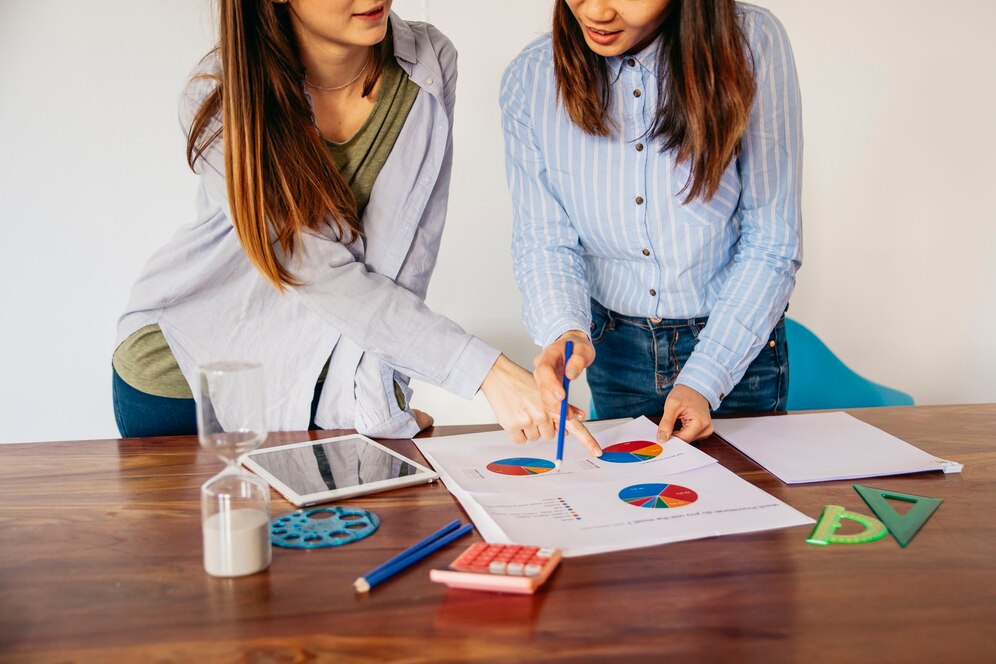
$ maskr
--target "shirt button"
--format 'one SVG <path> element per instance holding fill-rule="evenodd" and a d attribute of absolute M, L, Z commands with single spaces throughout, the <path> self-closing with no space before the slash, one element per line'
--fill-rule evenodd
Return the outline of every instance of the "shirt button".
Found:
<path fill-rule="evenodd" d="M 635 89 L 633 92 L 634 97 L 640 97 L 642 93 L 640 89 Z"/>
<path fill-rule="evenodd" d="M 636 63 L 635 59 L 631 58 L 630 57 L 627 61 L 627 65 L 631 67 L 635 66 L 637 64 Z"/>
<path fill-rule="evenodd" d="M 433 84 L 433 80 L 432 78 L 428 78 L 426 79 L 425 80 L 425 84 L 430 86 Z"/>
<path fill-rule="evenodd" d="M 649 249 L 645 248 L 642 251 L 643 255 L 646 256 L 650 256 L 651 253 Z"/>
<path fill-rule="evenodd" d="M 643 197 L 639 196 L 638 195 L 635 199 L 636 204 L 638 205 L 642 205 L 644 202 L 644 201 Z"/>
<path fill-rule="evenodd" d="M 656 290 L 652 288 L 649 290 L 649 294 L 652 296 L 656 296 Z"/>
<path fill-rule="evenodd" d="M 635 146 L 635 148 L 638 152 L 643 150 L 644 149 L 644 145 L 641 143 L 637 143 Z"/>

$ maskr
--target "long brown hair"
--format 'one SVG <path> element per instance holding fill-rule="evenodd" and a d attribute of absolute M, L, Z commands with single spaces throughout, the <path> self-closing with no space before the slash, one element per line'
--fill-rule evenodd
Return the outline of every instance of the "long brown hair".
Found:
<path fill-rule="evenodd" d="M 736 13 L 735 0 L 672 0 L 666 10 L 668 14 L 660 28 L 662 39 L 657 65 L 658 105 L 648 135 L 653 139 L 661 139 L 661 151 L 676 150 L 676 161 L 690 163 L 690 180 L 685 186 L 687 202 L 699 197 L 706 201 L 714 197 L 727 164 L 739 153 L 755 92 L 752 57 Z M 587 45 L 578 22 L 563 0 L 555 1 L 552 35 L 556 84 L 559 98 L 574 123 L 585 132 L 599 136 L 610 136 L 615 128 L 608 113 L 610 101 L 609 77 L 604 58 L 593 52 Z"/>
<path fill-rule="evenodd" d="M 217 87 L 207 96 L 194 117 L 187 139 L 187 160 L 192 169 L 205 150 L 221 133 L 228 198 L 234 227 L 247 256 L 264 278 L 280 290 L 299 283 L 278 258 L 273 244 L 278 243 L 286 257 L 293 254 L 298 233 L 330 222 L 338 237 L 349 242 L 361 234 L 354 195 L 328 155 L 303 89 L 304 73 L 287 5 L 265 0 L 220 0 L 219 53 L 223 69 Z M 384 42 L 371 49 L 372 64 L 364 81 L 363 96 L 369 95 L 382 71 L 386 50 Z M 209 126 L 220 115 L 221 129 L 210 133 Z"/>

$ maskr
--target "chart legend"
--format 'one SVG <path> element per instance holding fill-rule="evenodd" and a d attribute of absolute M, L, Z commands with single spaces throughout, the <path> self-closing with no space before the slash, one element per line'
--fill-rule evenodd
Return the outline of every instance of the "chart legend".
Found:
<path fill-rule="evenodd" d="M 575 510 L 569 505 L 565 499 L 561 497 L 557 497 L 557 500 L 562 508 L 570 515 L 572 519 L 577 520 L 581 520 L 581 518 Z"/>

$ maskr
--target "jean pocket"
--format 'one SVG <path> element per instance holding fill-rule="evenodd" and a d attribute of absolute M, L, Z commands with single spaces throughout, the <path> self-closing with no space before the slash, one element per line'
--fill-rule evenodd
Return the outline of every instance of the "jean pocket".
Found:
<path fill-rule="evenodd" d="M 611 327 L 611 320 L 605 309 L 599 305 L 593 305 L 591 308 L 591 322 L 589 332 L 593 345 L 601 342 Z"/>

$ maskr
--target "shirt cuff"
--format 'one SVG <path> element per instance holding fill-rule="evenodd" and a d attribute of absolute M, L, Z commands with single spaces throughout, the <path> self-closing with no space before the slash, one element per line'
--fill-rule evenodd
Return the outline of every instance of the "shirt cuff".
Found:
<path fill-rule="evenodd" d="M 577 330 L 590 335 L 590 327 L 591 323 L 590 316 L 584 319 L 581 319 L 567 316 L 563 316 L 555 320 L 547 326 L 542 336 L 535 341 L 544 348 L 554 342 L 565 333 L 570 331 Z"/>
<path fill-rule="evenodd" d="M 721 401 L 733 390 L 734 382 L 730 373 L 712 358 L 700 352 L 693 351 L 678 375 L 675 384 L 681 384 L 691 388 L 706 398 L 714 411 L 720 407 Z"/>
<path fill-rule="evenodd" d="M 445 390 L 469 400 L 474 398 L 485 378 L 500 355 L 501 351 L 491 346 L 479 338 L 471 335 L 470 340 L 456 361 L 449 375 L 439 386 Z"/>

